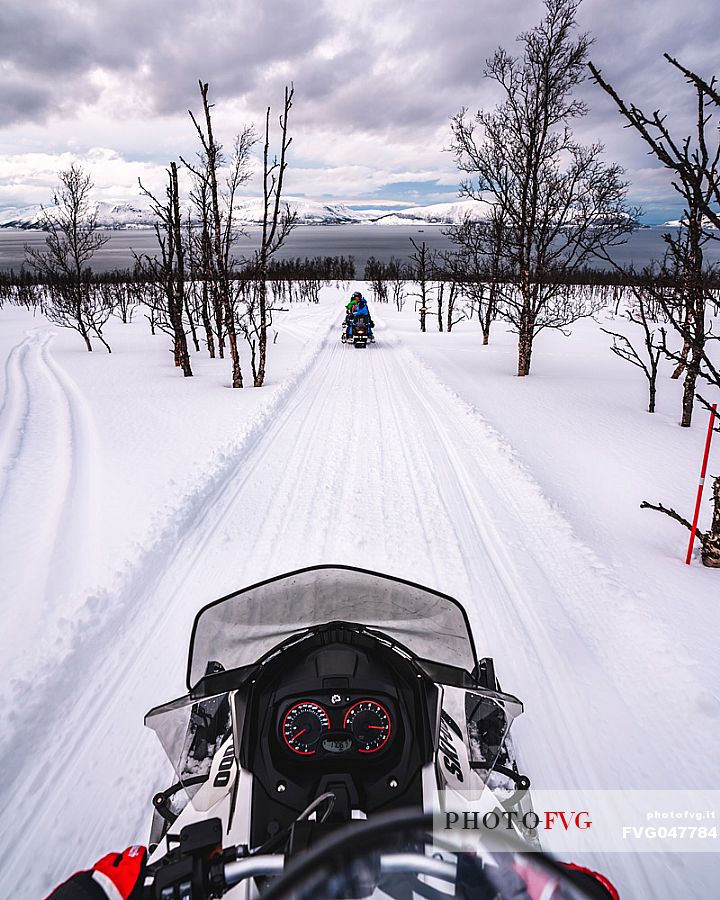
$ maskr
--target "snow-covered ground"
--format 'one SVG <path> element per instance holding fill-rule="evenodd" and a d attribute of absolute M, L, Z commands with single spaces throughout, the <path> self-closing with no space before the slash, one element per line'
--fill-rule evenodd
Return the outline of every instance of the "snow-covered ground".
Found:
<path fill-rule="evenodd" d="M 402 313 L 372 304 L 379 341 L 363 353 L 338 343 L 343 292 L 326 287 L 320 305 L 296 305 L 279 319 L 265 389 L 230 390 L 228 362 L 193 356 L 194 379 L 184 379 L 173 369 L 166 336 L 152 337 L 144 320 L 107 327 L 114 354 L 85 352 L 78 337 L 14 307 L 0 312 L 0 569 L 4 583 L 0 744 L 0 896 L 34 897 L 110 849 L 147 839 L 151 794 L 168 780 L 168 763 L 141 719 L 148 708 L 182 693 L 190 625 L 199 606 L 244 585 L 301 566 L 325 562 L 355 564 L 419 581 L 458 597 L 469 609 L 480 655 L 493 655 L 503 687 L 523 699 L 527 713 L 513 726 L 522 762 L 537 788 L 713 788 L 720 774 L 720 661 L 718 655 L 720 573 L 683 562 L 688 533 L 664 516 L 639 509 L 640 500 L 661 501 L 690 517 L 708 418 L 698 411 L 693 429 L 678 428 L 680 385 L 662 373 L 657 414 L 648 415 L 643 375 L 612 355 L 598 322 L 579 322 L 570 338 L 547 332 L 538 337 L 530 378 L 515 378 L 515 338 L 498 322 L 488 347 L 482 347 L 476 324 L 461 323 L 452 334 L 420 333 L 411 301 Z M 711 896 L 720 877 L 719 856 L 623 855 L 594 860 L 618 882 L 623 898 Z M 710 473 L 720 471 L 720 439 L 711 452 Z M 700 527 L 710 520 L 705 502 Z"/>

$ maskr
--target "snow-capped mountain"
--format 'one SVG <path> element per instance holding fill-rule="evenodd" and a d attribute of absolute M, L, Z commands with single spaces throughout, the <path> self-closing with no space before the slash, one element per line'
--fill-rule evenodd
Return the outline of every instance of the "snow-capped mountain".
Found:
<path fill-rule="evenodd" d="M 687 224 L 686 219 L 684 218 L 664 222 L 661 227 L 685 228 Z M 703 217 L 703 228 L 710 230 L 717 230 L 716 226 L 708 217 Z"/>
<path fill-rule="evenodd" d="M 298 224 L 350 224 L 363 221 L 366 217 L 342 204 L 326 204 L 302 198 L 288 198 L 286 202 L 292 211 L 296 212 Z M 99 225 L 104 228 L 117 229 L 151 227 L 157 219 L 147 206 L 125 202 L 111 203 L 99 200 L 96 204 Z M 43 221 L 41 205 L 0 209 L 0 228 L 41 229 Z M 246 225 L 260 224 L 262 220 L 262 200 L 258 198 L 250 198 L 239 202 L 236 207 L 237 223 Z"/>
<path fill-rule="evenodd" d="M 489 204 L 473 200 L 466 200 L 413 207 L 391 212 L 379 209 L 357 211 L 342 203 L 324 203 L 303 198 L 287 198 L 286 202 L 297 217 L 297 223 L 301 225 L 326 225 L 376 223 L 388 225 L 447 224 L 458 222 L 468 213 L 477 219 L 487 216 Z M 99 201 L 96 205 L 99 226 L 110 229 L 126 229 L 151 227 L 157 219 L 147 206 L 135 203 Z M 0 210 L 0 228 L 14 228 L 34 230 L 42 228 L 43 218 L 40 204 L 26 207 L 10 207 Z M 255 225 L 262 223 L 262 202 L 260 198 L 249 198 L 240 201 L 236 207 L 236 219 L 238 224 Z"/>
<path fill-rule="evenodd" d="M 98 218 L 98 225 L 104 228 L 117 229 L 151 227 L 157 219 L 148 207 L 125 202 L 116 202 L 98 201 L 95 205 L 97 210 Z M 32 206 L 20 207 L 11 207 L 0 209 L 0 228 L 17 228 L 31 230 L 42 229 L 44 219 L 41 206 L 37 204 Z M 51 205 L 45 208 L 52 209 Z"/>
<path fill-rule="evenodd" d="M 452 224 L 459 223 L 465 216 L 469 215 L 475 219 L 482 219 L 488 217 L 491 206 L 488 202 L 466 199 L 452 202 L 441 203 L 424 206 L 412 207 L 382 215 L 373 219 L 379 223 L 391 225 L 424 223 L 429 224 Z"/>
<path fill-rule="evenodd" d="M 359 214 L 344 204 L 327 204 L 302 198 L 294 198 L 290 197 L 284 201 L 296 215 L 298 224 L 352 224 L 361 220 Z M 261 198 L 249 198 L 238 203 L 236 207 L 236 213 L 238 221 L 248 224 L 262 224 L 263 216 L 263 206 Z"/>
<path fill-rule="evenodd" d="M 297 210 L 299 224 L 341 224 L 364 223 L 392 224 L 396 225 L 424 223 L 429 224 L 452 224 L 460 221 L 468 214 L 477 219 L 487 217 L 490 204 L 469 199 L 389 211 L 384 209 L 355 210 L 343 204 L 325 204 L 303 199 L 288 199 L 289 208 Z M 258 200 L 244 202 L 237 209 L 245 211 L 245 222 L 261 222 L 261 206 Z"/>

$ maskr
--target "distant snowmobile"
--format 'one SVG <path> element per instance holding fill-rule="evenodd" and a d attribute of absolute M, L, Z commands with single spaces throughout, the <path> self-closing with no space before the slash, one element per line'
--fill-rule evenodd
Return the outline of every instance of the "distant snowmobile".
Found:
<path fill-rule="evenodd" d="M 373 330 L 374 326 L 366 301 L 360 292 L 356 290 L 346 308 L 346 316 L 343 326 L 341 337 L 342 343 L 352 342 L 355 347 L 366 347 L 367 343 L 375 341 Z"/>
<path fill-rule="evenodd" d="M 375 339 L 367 316 L 358 314 L 353 317 L 352 322 L 346 321 L 343 325 L 341 340 L 344 343 L 351 342 L 356 347 L 366 348 L 368 342 L 374 343 Z"/>
<path fill-rule="evenodd" d="M 265 581 L 209 604 L 196 615 L 190 643 L 186 696 L 149 711 L 144 722 L 156 732 L 176 771 L 178 782 L 156 795 L 144 897 L 168 900 L 213 897 L 313 898 L 410 897 L 527 898 L 541 896 L 528 886 L 546 883 L 553 900 L 611 896 L 573 884 L 567 871 L 538 852 L 521 857 L 533 879 L 526 879 L 514 853 L 466 854 L 439 846 L 429 833 L 440 802 L 463 803 L 463 792 L 474 791 L 500 810 L 530 811 L 529 780 L 519 773 L 508 731 L 523 707 L 517 698 L 500 690 L 491 658 L 478 659 L 465 610 L 453 598 L 413 583 L 351 567 L 316 566 Z M 517 824 L 510 849 L 537 845 L 537 834 Z"/>
<path fill-rule="evenodd" d="M 366 348 L 368 342 L 374 343 L 375 339 L 374 335 L 367 319 L 364 315 L 356 315 L 352 323 L 344 322 L 340 341 L 344 343 L 351 342 L 356 347 Z"/>

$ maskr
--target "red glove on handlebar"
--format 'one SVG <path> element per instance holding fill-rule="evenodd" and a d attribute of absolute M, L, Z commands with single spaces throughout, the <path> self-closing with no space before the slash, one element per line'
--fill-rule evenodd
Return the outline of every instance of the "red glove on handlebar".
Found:
<path fill-rule="evenodd" d="M 144 874 L 147 851 L 143 846 L 130 846 L 122 853 L 111 853 L 97 861 L 90 870 L 78 872 L 53 891 L 46 900 L 141 900 L 143 891 Z"/>
<path fill-rule="evenodd" d="M 619 895 L 615 887 L 606 876 L 591 869 L 572 863 L 563 863 L 562 865 L 568 870 L 574 874 L 573 876 L 579 887 L 584 883 L 602 887 L 606 892 L 609 900 L 620 900 Z"/>
<path fill-rule="evenodd" d="M 527 894 L 531 900 L 563 900 L 568 896 L 568 892 L 562 888 L 574 885 L 580 888 L 588 888 L 593 890 L 593 896 L 598 896 L 601 890 L 608 900 L 620 900 L 619 895 L 615 887 L 604 875 L 588 868 L 571 863 L 559 863 L 568 873 L 567 879 L 559 879 L 557 875 L 529 865 L 522 860 L 517 860 L 514 865 L 515 870 L 520 876 L 524 883 Z M 575 897 L 577 892 L 570 890 L 570 896 Z"/>

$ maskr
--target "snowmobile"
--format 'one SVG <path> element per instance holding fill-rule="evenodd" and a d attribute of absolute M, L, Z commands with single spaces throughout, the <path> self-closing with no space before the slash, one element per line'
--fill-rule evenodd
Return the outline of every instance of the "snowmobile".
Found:
<path fill-rule="evenodd" d="M 352 329 L 352 341 L 354 346 L 364 348 L 367 346 L 368 340 L 373 340 L 369 331 L 369 324 L 366 316 L 362 315 L 355 315 Z"/>
<path fill-rule="evenodd" d="M 221 598 L 200 610 L 193 625 L 187 668 L 187 695 L 148 711 L 144 722 L 157 734 L 176 772 L 176 783 L 155 795 L 145 897 L 166 900 L 228 896 L 232 898 L 294 898 L 428 897 L 522 898 L 536 895 L 522 892 L 517 859 L 530 847 L 537 850 L 537 834 L 522 825 L 531 806 L 528 778 L 519 771 L 508 730 L 523 708 L 519 699 L 501 690 L 491 658 L 479 659 L 463 606 L 451 597 L 404 580 L 348 566 L 315 566 L 273 578 Z M 488 809 L 514 810 L 513 833 L 502 852 L 462 852 L 434 828 L 446 807 L 464 803 L 467 791 L 484 798 Z M 566 871 L 540 853 L 531 853 L 522 862 L 563 889 L 562 899 L 607 896 L 570 885 Z"/>
<path fill-rule="evenodd" d="M 356 315 L 353 320 L 351 332 L 349 329 L 348 322 L 344 323 L 341 338 L 342 343 L 352 342 L 355 347 L 365 348 L 368 342 L 374 343 L 375 339 L 370 329 L 368 317 L 364 315 Z"/>

